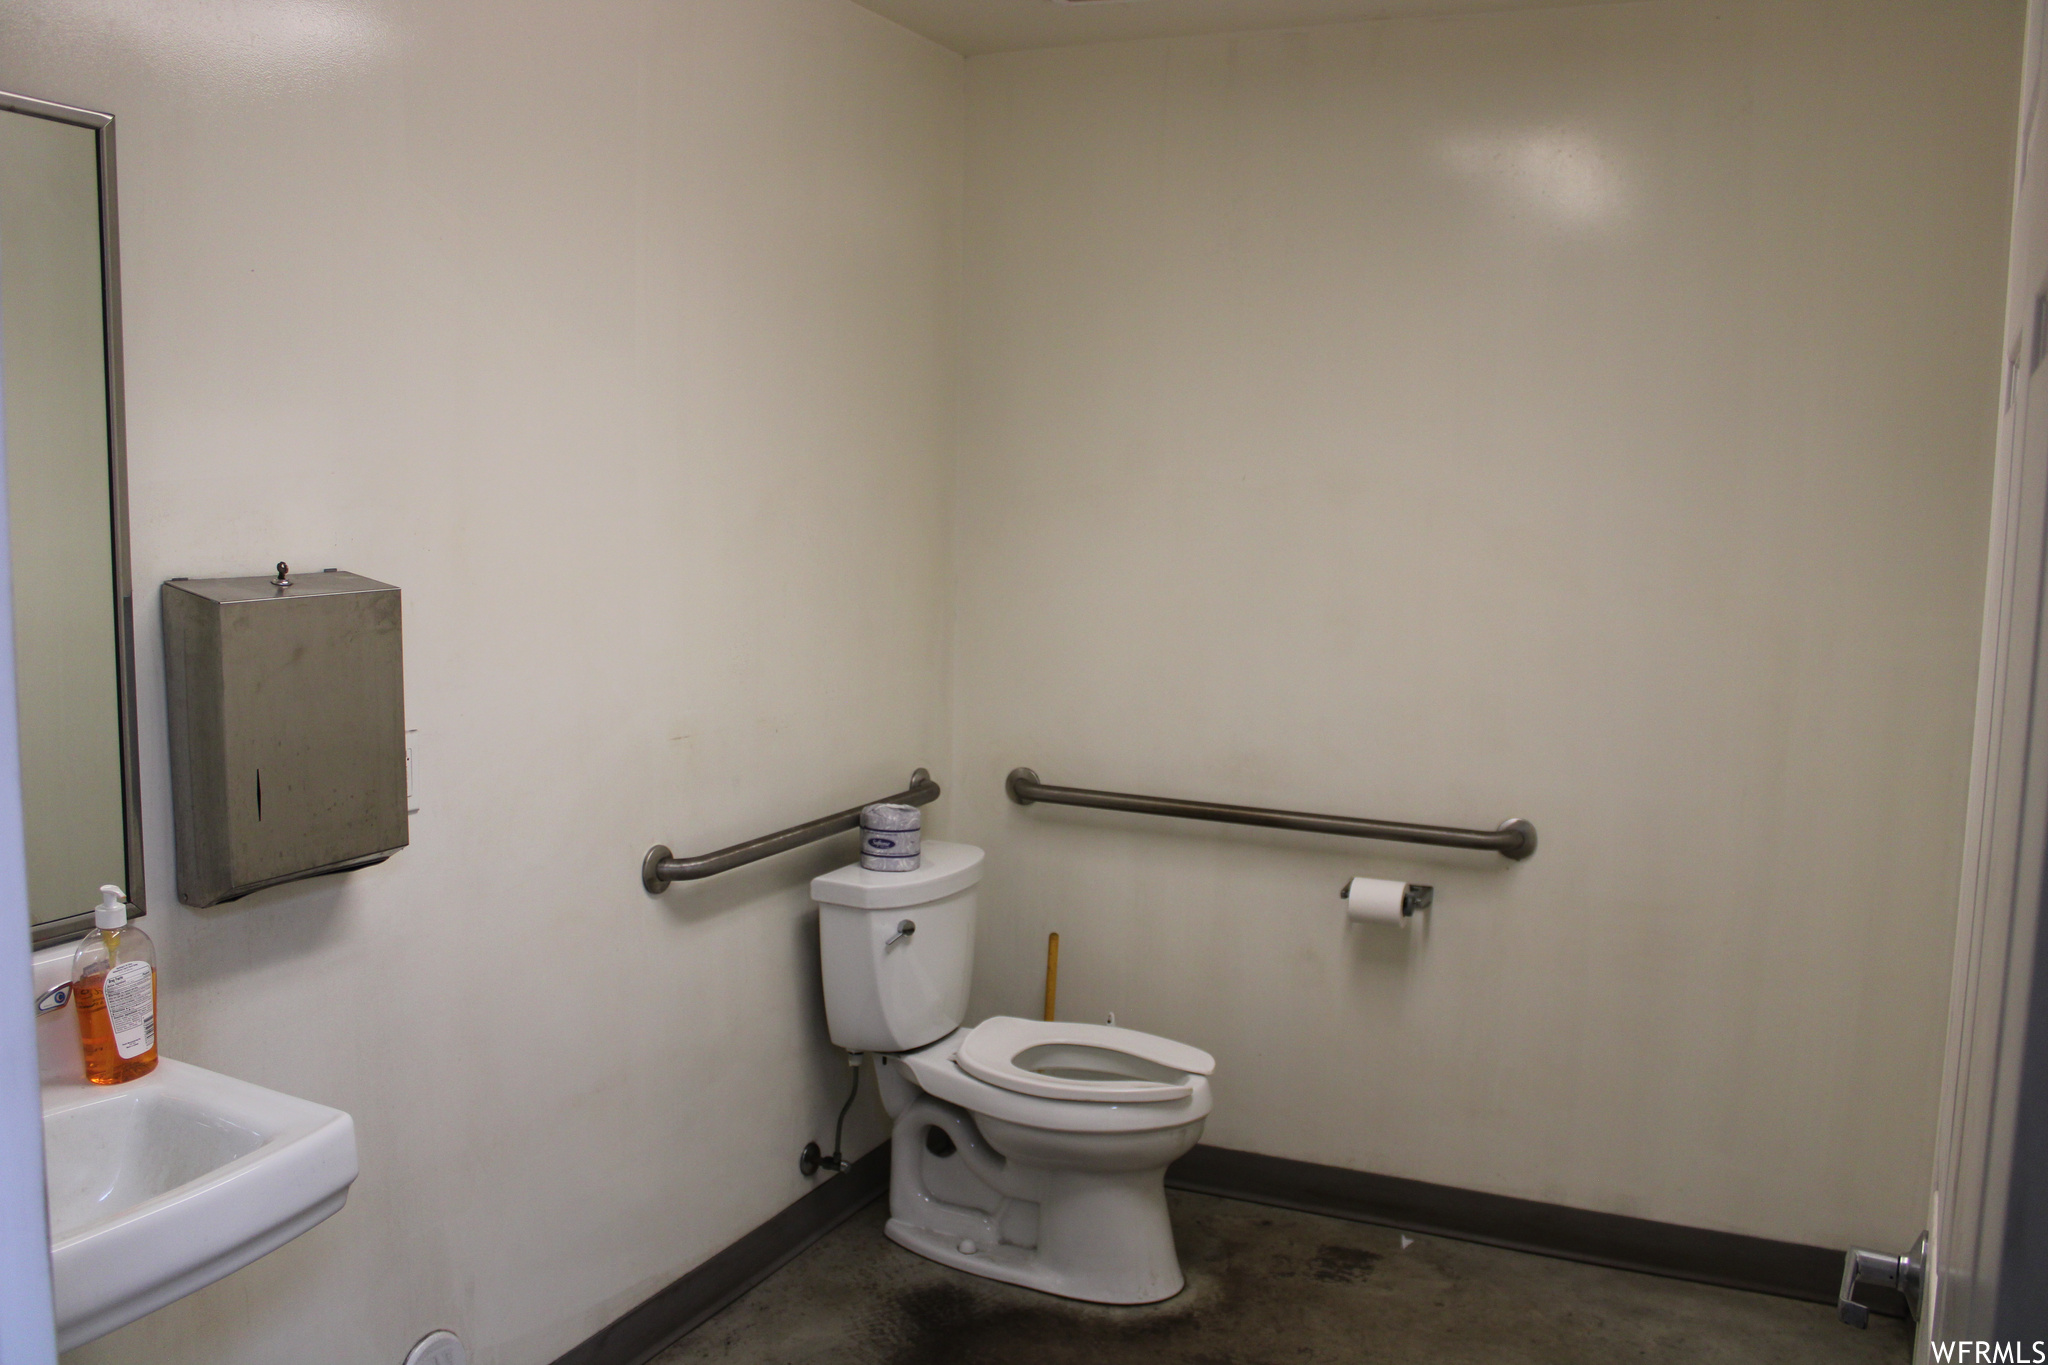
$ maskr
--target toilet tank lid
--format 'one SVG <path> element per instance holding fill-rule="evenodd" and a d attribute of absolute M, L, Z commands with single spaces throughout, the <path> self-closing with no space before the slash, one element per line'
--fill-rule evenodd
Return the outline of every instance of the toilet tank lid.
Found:
<path fill-rule="evenodd" d="M 943 842 L 925 842 L 922 846 L 920 867 L 908 872 L 870 871 L 855 863 L 814 878 L 811 884 L 811 897 L 820 904 L 863 909 L 893 909 L 934 902 L 976 885 L 981 880 L 984 852 L 977 846 Z"/>

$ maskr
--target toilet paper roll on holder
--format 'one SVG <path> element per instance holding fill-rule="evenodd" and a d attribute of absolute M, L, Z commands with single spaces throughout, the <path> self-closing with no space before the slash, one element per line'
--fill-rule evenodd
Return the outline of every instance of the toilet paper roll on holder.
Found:
<path fill-rule="evenodd" d="M 1404 919 L 1410 917 L 1417 911 L 1429 910 L 1433 904 L 1434 888 L 1430 885 L 1410 883 L 1405 886 L 1401 903 L 1401 914 Z M 1349 901 L 1354 881 L 1347 880 L 1340 889 L 1339 896 L 1341 900 Z"/>

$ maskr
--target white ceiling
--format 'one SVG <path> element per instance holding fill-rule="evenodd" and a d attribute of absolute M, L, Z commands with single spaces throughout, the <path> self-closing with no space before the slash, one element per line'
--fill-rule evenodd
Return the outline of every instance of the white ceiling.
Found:
<path fill-rule="evenodd" d="M 1089 3 L 1063 4 L 1053 0 L 855 0 L 859 4 L 949 48 L 967 55 L 1128 39 L 1294 27 L 1352 20 L 1559 7 L 1589 3 L 1621 3 L 1625 0 L 1093 0 Z"/>

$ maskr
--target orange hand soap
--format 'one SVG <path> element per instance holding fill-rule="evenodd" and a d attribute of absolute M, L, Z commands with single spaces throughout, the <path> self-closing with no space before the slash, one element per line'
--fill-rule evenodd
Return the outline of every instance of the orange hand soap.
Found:
<path fill-rule="evenodd" d="M 87 1080 L 109 1086 L 136 1079 L 154 1070 L 158 1059 L 156 1039 L 156 965 L 153 944 L 143 931 L 127 924 L 128 907 L 118 886 L 101 886 L 102 904 L 95 909 L 95 927 L 86 934 L 75 954 L 72 973 L 74 1006 L 79 1022 Z"/>

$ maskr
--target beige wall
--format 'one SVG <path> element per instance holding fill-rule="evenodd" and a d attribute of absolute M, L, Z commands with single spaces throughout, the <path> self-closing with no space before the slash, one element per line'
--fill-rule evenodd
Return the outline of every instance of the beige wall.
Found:
<path fill-rule="evenodd" d="M 282 0 L 239 6 L 24 0 L 0 8 L 0 87 L 116 112 L 119 127 L 134 532 L 153 933 L 165 963 L 164 1046 L 170 1054 L 349 1110 L 357 1122 L 363 1169 L 346 1210 L 279 1253 L 68 1358 L 197 1365 L 396 1361 L 430 1327 L 460 1329 L 482 1365 L 542 1363 L 798 1197 L 797 1149 L 829 1132 L 847 1072 L 825 1042 L 805 879 L 845 856 L 827 848 L 652 901 L 637 884 L 646 846 L 711 847 L 891 789 L 945 745 L 945 516 L 962 112 L 961 61 L 843 0 L 607 0 L 593 4 L 412 5 Z M 154 588 L 165 576 L 258 572 L 276 560 L 365 571 L 405 589 L 409 723 L 419 729 L 421 796 L 410 848 L 379 867 L 192 913 L 175 903 Z M 881 1136 L 864 1113 L 856 1148 Z"/>
<path fill-rule="evenodd" d="M 1062 933 L 1062 1016 L 1117 1020 L 1208 1047 L 1220 1060 L 1209 1142 L 1537 1199 L 1828 1245 L 1906 1245 L 1923 1223 L 1968 756 L 1999 357 L 1999 313 L 2021 6 L 2015 3 L 1662 3 L 979 57 L 969 63 L 968 370 L 959 489 L 954 833 L 990 848 L 976 1011 L 1035 1011 L 1047 930 Z M 1526 815 L 1543 835 L 1532 862 L 1006 804 L 998 783 L 1018 763 L 1055 782 L 1475 826 Z M 1438 909 L 1417 929 L 1345 928 L 1335 891 L 1353 873 L 1434 882 Z"/>

